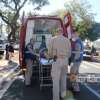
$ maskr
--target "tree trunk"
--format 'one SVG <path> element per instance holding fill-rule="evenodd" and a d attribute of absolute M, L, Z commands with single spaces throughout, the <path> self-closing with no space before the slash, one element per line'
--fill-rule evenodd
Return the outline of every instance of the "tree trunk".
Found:
<path fill-rule="evenodd" d="M 15 41 L 16 39 L 15 32 L 16 34 L 17 27 L 11 27 L 11 31 L 9 35 L 8 33 L 8 41 Z"/>

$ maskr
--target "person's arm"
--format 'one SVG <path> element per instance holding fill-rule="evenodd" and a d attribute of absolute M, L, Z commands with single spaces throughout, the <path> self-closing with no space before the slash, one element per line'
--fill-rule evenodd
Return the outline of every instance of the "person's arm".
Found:
<path fill-rule="evenodd" d="M 71 44 L 69 38 L 68 40 L 68 56 L 70 59 L 71 55 Z"/>
<path fill-rule="evenodd" d="M 31 52 L 29 53 L 34 54 L 34 52 L 30 45 L 27 46 L 27 47 L 29 51 L 26 52 Z"/>
<path fill-rule="evenodd" d="M 75 47 L 75 60 L 79 59 L 80 57 L 81 47 L 79 43 L 77 43 Z"/>
<path fill-rule="evenodd" d="M 51 59 L 53 56 L 53 50 L 52 52 L 53 48 L 53 40 L 52 38 L 48 45 L 48 55 Z"/>

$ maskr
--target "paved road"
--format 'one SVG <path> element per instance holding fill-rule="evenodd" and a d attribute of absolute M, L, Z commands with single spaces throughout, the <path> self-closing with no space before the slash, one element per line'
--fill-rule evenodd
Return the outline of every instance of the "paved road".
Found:
<path fill-rule="evenodd" d="M 24 78 L 22 76 L 18 76 L 13 79 L 9 79 L 8 81 L 8 84 L 10 84 L 9 86 L 11 87 L 7 88 L 1 99 L 2 100 L 52 100 L 52 88 L 45 88 L 42 90 L 40 90 L 39 86 L 39 82 L 36 82 L 35 80 L 35 83 L 33 79 L 32 84 L 33 82 L 32 87 L 25 87 L 24 84 Z M 84 83 L 80 84 L 81 91 L 80 94 L 75 94 L 70 92 L 71 96 L 71 98 L 72 96 L 74 100 L 100 100 L 100 83 L 89 83 L 83 84 Z M 92 73 L 90 72 L 94 73 L 95 72 L 100 73 L 100 63 L 94 62 L 83 62 L 80 68 L 80 73 Z M 3 88 L 2 90 L 4 90 Z"/>
<path fill-rule="evenodd" d="M 0 63 L 0 99 L 4 93 L 7 89 L 7 87 L 8 89 L 11 84 L 13 82 L 9 80 L 12 80 L 12 78 L 16 72 L 17 67 L 18 69 L 18 64 L 14 62 L 13 62 L 9 64 L 8 61 L 4 60 L 1 60 Z"/>
<path fill-rule="evenodd" d="M 79 71 L 81 73 L 100 73 L 100 63 L 96 62 L 90 62 L 84 61 L 81 65 Z"/>

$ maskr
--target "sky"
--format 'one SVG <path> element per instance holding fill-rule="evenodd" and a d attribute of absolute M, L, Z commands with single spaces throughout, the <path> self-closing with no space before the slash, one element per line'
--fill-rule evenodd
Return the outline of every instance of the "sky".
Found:
<path fill-rule="evenodd" d="M 50 4 L 46 6 L 42 7 L 41 11 L 38 12 L 43 15 L 43 14 L 47 14 L 46 15 L 56 11 L 60 9 L 64 9 L 64 4 L 65 2 L 69 2 L 71 0 L 49 0 Z M 88 4 L 91 4 L 93 13 L 97 14 L 95 16 L 95 20 L 96 22 L 100 22 L 100 0 L 86 0 L 90 3 Z M 23 9 L 26 13 L 30 11 L 33 11 L 32 5 L 28 5 L 30 6 L 26 5 Z M 79 1 L 81 0 L 76 0 Z M 27 8 L 29 9 L 26 9 Z"/>
<path fill-rule="evenodd" d="M 100 0 L 88 0 L 91 5 L 92 5 L 92 9 L 95 14 L 96 12 L 95 20 L 98 22 L 100 22 Z"/>

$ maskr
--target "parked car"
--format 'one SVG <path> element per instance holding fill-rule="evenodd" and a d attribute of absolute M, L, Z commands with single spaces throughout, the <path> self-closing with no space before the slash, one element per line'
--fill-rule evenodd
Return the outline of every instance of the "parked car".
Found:
<path fill-rule="evenodd" d="M 91 60 L 91 47 L 88 45 L 84 45 L 84 60 L 89 60 L 87 61 Z M 96 52 L 94 56 L 94 58 L 97 58 L 100 54 L 100 49 L 99 44 L 98 44 L 94 42 L 93 41 L 93 45 L 96 50 Z"/>

